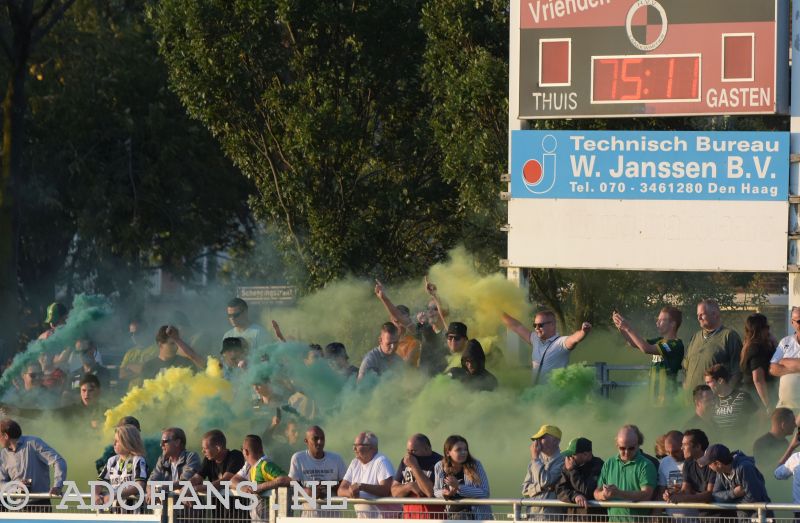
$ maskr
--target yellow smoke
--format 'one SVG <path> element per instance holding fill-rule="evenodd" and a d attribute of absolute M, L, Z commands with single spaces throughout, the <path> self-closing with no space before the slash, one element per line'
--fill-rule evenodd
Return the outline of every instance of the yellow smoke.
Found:
<path fill-rule="evenodd" d="M 525 322 L 531 309 L 525 298 L 526 291 L 508 280 L 500 272 L 489 275 L 482 275 L 478 273 L 472 258 L 462 246 L 451 251 L 449 261 L 432 266 L 429 279 L 436 284 L 445 307 L 450 311 L 449 321 L 463 321 L 468 327 L 469 338 L 478 338 L 487 351 L 494 344 L 498 344 L 498 335 L 502 326 L 500 313 L 505 312 Z"/>
<path fill-rule="evenodd" d="M 271 331 L 270 322 L 274 319 L 278 321 L 285 335 L 292 339 L 324 345 L 335 340 L 344 343 L 352 360 L 356 362 L 376 344 L 381 324 L 388 320 L 388 315 L 374 293 L 375 281 L 347 278 L 327 285 L 324 289 L 303 298 L 291 309 L 278 309 L 265 311 L 261 318 L 261 324 Z M 436 285 L 444 306 L 449 312 L 448 321 L 460 321 L 467 324 L 469 337 L 479 339 L 487 352 L 494 344 L 502 348 L 505 342 L 497 336 L 503 331 L 500 319 L 503 310 L 524 322 L 528 317 L 531 308 L 526 299 L 526 289 L 520 289 L 499 272 L 487 275 L 478 272 L 473 258 L 462 246 L 451 251 L 447 261 L 434 265 L 429 272 L 430 281 Z M 421 275 L 418 280 L 402 284 L 392 285 L 384 282 L 385 291 L 395 305 L 404 304 L 410 308 L 413 318 L 416 312 L 425 308 L 429 300 Z"/>
<path fill-rule="evenodd" d="M 152 431 L 154 427 L 181 426 L 187 433 L 194 434 L 200 430 L 201 414 L 206 412 L 208 402 L 214 398 L 220 398 L 224 401 L 230 401 L 232 397 L 231 384 L 222 377 L 221 365 L 217 359 L 209 357 L 204 372 L 193 373 L 192 369 L 175 367 L 167 369 L 153 379 L 145 380 L 141 386 L 134 387 L 125 395 L 117 406 L 106 411 L 104 429 L 106 436 L 111 436 L 118 421 L 125 416 L 135 416 L 142 424 L 147 423 L 145 430 Z"/>

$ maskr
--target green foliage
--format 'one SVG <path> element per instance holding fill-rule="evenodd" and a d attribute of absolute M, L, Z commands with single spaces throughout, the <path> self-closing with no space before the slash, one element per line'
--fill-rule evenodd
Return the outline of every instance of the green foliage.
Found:
<path fill-rule="evenodd" d="M 177 98 L 166 87 L 166 69 L 158 58 L 152 30 L 144 21 L 143 6 L 118 1 L 92 2 L 85 0 L 72 8 L 31 60 L 29 86 L 29 144 L 25 153 L 26 176 L 20 190 L 21 242 L 21 276 L 29 295 L 51 296 L 54 283 L 64 285 L 69 293 L 88 289 L 95 292 L 128 294 L 142 287 L 137 285 L 143 273 L 154 267 L 167 268 L 173 275 L 189 278 L 197 272 L 203 254 L 246 242 L 252 225 L 246 201 L 252 188 L 223 156 L 206 129 L 190 121 Z"/>
<path fill-rule="evenodd" d="M 705 298 L 715 299 L 724 309 L 735 309 L 743 305 L 735 300 L 738 291 L 748 293 L 750 307 L 763 304 L 767 293 L 765 286 L 772 283 L 762 275 L 750 273 L 709 273 L 580 270 L 549 269 L 531 269 L 529 273 L 531 298 L 534 302 L 555 311 L 561 325 L 570 332 L 578 328 L 584 320 L 597 325 L 609 325 L 611 313 L 615 309 L 627 316 L 653 318 L 664 305 L 674 305 L 682 308 L 685 315 L 692 316 L 696 303 Z"/>
<path fill-rule="evenodd" d="M 488 265 L 497 264 L 497 255 L 504 253 L 506 237 L 499 229 L 506 221 L 506 204 L 499 199 L 499 192 L 505 189 L 499 176 L 506 171 L 508 140 L 507 103 L 508 59 L 508 5 L 506 1 L 432 0 L 424 4 L 422 21 L 427 39 L 423 67 L 426 89 L 434 101 L 431 116 L 431 126 L 442 157 L 441 177 L 458 188 L 460 196 L 458 211 L 463 223 L 460 234 L 467 248 Z"/>
<path fill-rule="evenodd" d="M 287 266 L 304 269 L 292 275 L 295 282 L 312 289 L 348 273 L 394 278 L 420 273 L 458 240 L 450 232 L 456 223 L 457 191 L 438 177 L 438 159 L 424 118 L 431 108 L 421 89 L 420 65 L 424 44 L 416 2 L 400 0 L 341 3 L 322 0 L 302 3 L 285 0 L 167 0 L 154 4 L 149 16 L 159 38 L 159 49 L 169 68 L 171 85 L 191 114 L 211 130 L 227 154 L 259 190 L 252 204 L 257 213 L 276 227 Z"/>

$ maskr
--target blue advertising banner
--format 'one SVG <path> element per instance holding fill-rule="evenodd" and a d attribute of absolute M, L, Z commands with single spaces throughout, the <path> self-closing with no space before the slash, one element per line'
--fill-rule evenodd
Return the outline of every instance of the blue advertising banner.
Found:
<path fill-rule="evenodd" d="M 561 199 L 669 200 L 787 201 L 788 196 L 789 172 L 789 132 L 694 132 L 672 131 L 512 131 L 511 198 Z"/>

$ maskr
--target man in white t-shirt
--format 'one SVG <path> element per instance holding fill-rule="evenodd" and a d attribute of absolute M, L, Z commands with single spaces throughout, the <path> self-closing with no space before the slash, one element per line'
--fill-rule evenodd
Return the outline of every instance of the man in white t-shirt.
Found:
<path fill-rule="evenodd" d="M 770 374 L 780 378 L 777 407 L 784 407 L 796 410 L 800 408 L 800 308 L 793 307 L 791 313 L 791 325 L 794 330 L 794 334 L 783 338 L 779 343 L 771 360 L 769 370 Z"/>
<path fill-rule="evenodd" d="M 532 346 L 532 385 L 544 384 L 548 381 L 550 372 L 555 369 L 563 368 L 568 365 L 570 351 L 580 343 L 592 329 L 592 325 L 588 322 L 583 322 L 581 328 L 569 336 L 562 336 L 558 334 L 555 314 L 547 309 L 536 313 L 533 323 L 533 332 L 516 319 L 504 312 L 502 316 L 503 323 L 511 330 Z"/>
<path fill-rule="evenodd" d="M 229 321 L 233 328 L 226 332 L 223 338 L 243 338 L 247 343 L 249 349 L 254 350 L 265 344 L 270 343 L 266 331 L 259 325 L 250 321 L 247 302 L 239 298 L 233 298 L 227 305 L 227 316 Z"/>
<path fill-rule="evenodd" d="M 355 438 L 353 448 L 356 457 L 351 462 L 338 489 L 338 495 L 342 497 L 371 499 L 386 497 L 391 497 L 391 487 L 395 471 L 389 459 L 384 455 L 378 452 L 378 437 L 373 433 L 368 431 L 361 433 Z M 356 504 L 354 507 L 359 518 L 381 518 L 381 512 L 389 512 L 398 511 L 398 506 L 382 505 L 370 505 Z"/>
<path fill-rule="evenodd" d="M 681 491 L 683 480 L 683 469 L 685 462 L 685 458 L 682 447 L 683 435 L 682 431 L 669 431 L 665 436 L 664 447 L 667 455 L 661 459 L 658 469 L 658 487 L 654 499 L 658 500 L 662 499 L 665 491 L 675 494 Z M 666 513 L 674 517 L 681 516 L 697 515 L 696 512 L 689 509 L 666 509 Z"/>
<path fill-rule="evenodd" d="M 318 484 L 314 490 L 308 485 L 308 481 L 334 481 L 338 483 L 331 488 L 331 496 L 335 495 L 346 471 L 346 467 L 341 456 L 335 453 L 324 450 L 325 442 L 325 433 L 319 426 L 312 426 L 306 432 L 304 441 L 308 450 L 296 452 L 292 457 L 290 464 L 289 477 L 298 482 L 303 486 L 307 494 L 311 495 L 315 494 L 319 504 L 324 504 L 328 497 L 328 487 Z M 326 511 L 304 510 L 302 516 L 307 517 L 336 517 Z"/>
<path fill-rule="evenodd" d="M 779 480 L 785 480 L 793 477 L 792 488 L 792 502 L 796 504 L 800 504 L 800 472 L 797 467 L 800 467 L 800 452 L 794 452 L 800 444 L 800 428 L 794 435 L 774 472 L 775 478 Z"/>

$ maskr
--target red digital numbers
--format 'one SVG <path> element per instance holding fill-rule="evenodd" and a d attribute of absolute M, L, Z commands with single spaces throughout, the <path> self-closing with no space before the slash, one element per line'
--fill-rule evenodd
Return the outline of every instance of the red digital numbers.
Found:
<path fill-rule="evenodd" d="M 592 103 L 627 103 L 653 101 L 697 101 L 699 97 L 700 75 L 700 55 L 685 56 L 651 55 L 649 56 L 605 57 L 593 57 Z"/>

